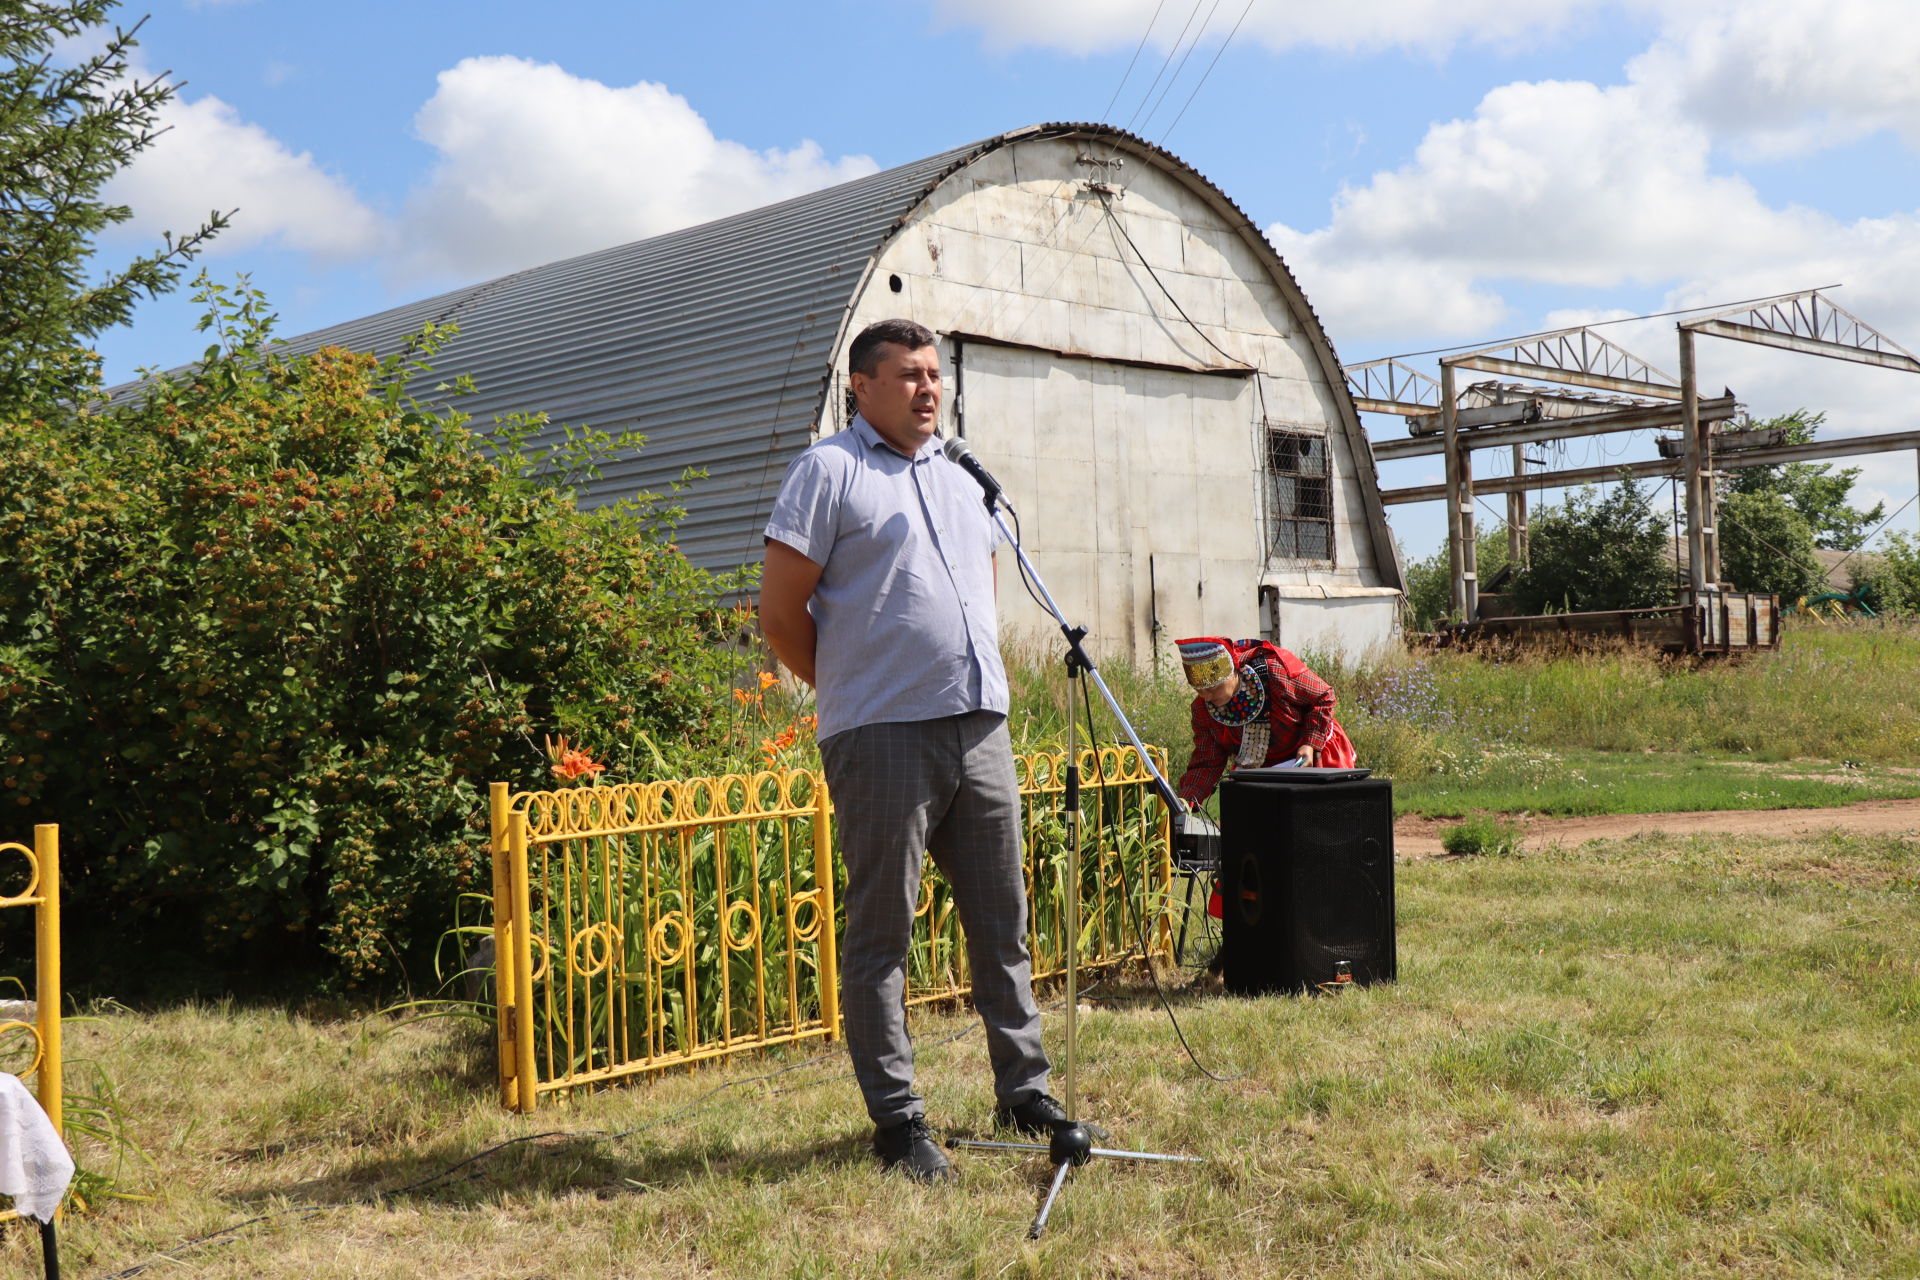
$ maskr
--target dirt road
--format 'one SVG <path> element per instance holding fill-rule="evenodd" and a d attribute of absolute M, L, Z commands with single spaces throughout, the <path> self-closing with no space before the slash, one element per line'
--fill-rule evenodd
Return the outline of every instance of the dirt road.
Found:
<path fill-rule="evenodd" d="M 1525 819 L 1524 847 L 1542 848 L 1556 844 L 1578 844 L 1587 840 L 1620 838 L 1644 832 L 1658 831 L 1680 835 L 1703 833 L 1729 835 L 1750 834 L 1784 838 L 1839 829 L 1858 834 L 1920 834 L 1920 799 L 1866 801 L 1837 808 L 1692 812 Z M 1395 822 L 1395 852 L 1401 858 L 1443 856 L 1439 832 L 1457 822 L 1409 816 Z"/>

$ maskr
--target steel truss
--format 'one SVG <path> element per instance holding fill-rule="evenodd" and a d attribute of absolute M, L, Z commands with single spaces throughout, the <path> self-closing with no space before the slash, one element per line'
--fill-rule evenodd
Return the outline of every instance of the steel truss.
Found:
<path fill-rule="evenodd" d="M 1346 367 L 1347 383 L 1359 409 L 1405 416 L 1411 438 L 1375 444 L 1375 459 L 1445 454 L 1445 483 L 1382 491 L 1386 504 L 1446 499 L 1452 612 L 1463 621 L 1478 616 L 1473 450 L 1504 446 L 1512 448 L 1513 475 L 1480 482 L 1480 492 L 1507 494 L 1509 551 L 1514 562 L 1524 562 L 1526 547 L 1526 491 L 1642 475 L 1679 475 L 1686 485 L 1690 587 L 1696 598 L 1721 586 L 1714 495 L 1716 425 L 1735 418 L 1739 407 L 1731 391 L 1704 401 L 1698 392 L 1693 338 L 1700 334 L 1920 374 L 1920 359 L 1816 290 L 1806 290 L 1689 317 L 1677 324 L 1680 375 L 1676 378 L 1585 326 L 1508 340 L 1442 357 L 1438 382 L 1394 356 Z M 1682 428 L 1680 458 L 1528 475 L 1525 444 L 1661 426 Z M 1920 454 L 1920 431 L 1782 446 L 1743 440 L 1737 451 L 1728 447 L 1718 465 L 1727 469 L 1910 448 Z M 1457 390 L 1458 369 L 1532 379 L 1546 386 L 1482 382 Z"/>

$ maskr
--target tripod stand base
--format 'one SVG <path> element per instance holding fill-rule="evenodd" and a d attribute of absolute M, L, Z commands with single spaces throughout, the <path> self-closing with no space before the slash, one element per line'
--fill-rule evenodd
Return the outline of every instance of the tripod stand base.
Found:
<path fill-rule="evenodd" d="M 1202 1158 L 1092 1147 L 1086 1128 L 1078 1123 L 1066 1122 L 1056 1126 L 1049 1144 L 1004 1142 L 972 1139 L 948 1139 L 947 1147 L 1006 1151 L 1041 1152 L 1048 1154 L 1055 1167 L 1047 1194 L 1027 1234 L 1029 1241 L 1041 1238 L 1055 1203 L 1070 1171 L 1096 1157 L 1172 1163 L 1206 1163 Z"/>
<path fill-rule="evenodd" d="M 1027 1234 L 1028 1240 L 1039 1240 L 1042 1235 L 1054 1204 L 1074 1163 L 1067 1161 L 1062 1161 L 1056 1164 L 1054 1175 L 1047 1194 Z"/>
<path fill-rule="evenodd" d="M 1206 1164 L 1203 1158 L 1136 1151 L 1089 1147 L 1086 1156 L 1154 1162 Z M 1053 1149 L 1050 1144 L 1024 1143 L 952 1138 L 946 1144 L 951 1149 L 972 1149 L 1031 1152 L 1052 1154 Z"/>

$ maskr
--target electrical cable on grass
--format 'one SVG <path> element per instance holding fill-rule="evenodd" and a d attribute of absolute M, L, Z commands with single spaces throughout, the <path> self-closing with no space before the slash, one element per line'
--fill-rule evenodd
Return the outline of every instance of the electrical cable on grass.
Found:
<path fill-rule="evenodd" d="M 1216 1073 L 1203 1063 L 1188 1040 L 1153 966 L 1140 907 L 1134 900 L 1132 888 L 1124 858 L 1117 858 L 1122 884 L 1122 896 L 1134 925 L 1143 961 L 1157 998 L 1170 1023 L 1181 1046 L 1195 1067 L 1210 1080 L 1223 1084 L 1245 1079 L 1249 1073 L 1243 1071 L 1224 1076 Z M 1089 692 L 1083 679 L 1081 684 L 1090 740 L 1093 736 L 1094 713 Z M 1105 787 L 1104 767 L 1096 744 L 1093 751 L 1096 779 Z"/>

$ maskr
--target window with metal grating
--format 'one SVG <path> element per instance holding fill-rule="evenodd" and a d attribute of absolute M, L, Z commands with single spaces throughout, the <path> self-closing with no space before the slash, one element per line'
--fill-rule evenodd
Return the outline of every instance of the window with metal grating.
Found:
<path fill-rule="evenodd" d="M 1269 554 L 1274 559 L 1331 566 L 1334 562 L 1332 480 L 1326 436 L 1297 426 L 1276 426 L 1269 423 L 1266 428 L 1266 477 Z"/>

